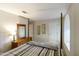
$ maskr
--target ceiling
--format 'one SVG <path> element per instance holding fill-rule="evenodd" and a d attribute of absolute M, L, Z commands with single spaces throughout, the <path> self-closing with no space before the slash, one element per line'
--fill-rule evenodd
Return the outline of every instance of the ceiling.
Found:
<path fill-rule="evenodd" d="M 3 3 L 1 4 L 0 2 L 0 10 L 1 10 L 11 13 L 21 16 L 32 19 L 33 20 L 44 20 L 55 19 L 60 17 L 60 13 L 62 12 L 64 16 L 65 15 L 67 11 L 70 4 L 66 3 Z M 26 11 L 27 13 L 26 14 L 22 13 L 22 11 Z"/>

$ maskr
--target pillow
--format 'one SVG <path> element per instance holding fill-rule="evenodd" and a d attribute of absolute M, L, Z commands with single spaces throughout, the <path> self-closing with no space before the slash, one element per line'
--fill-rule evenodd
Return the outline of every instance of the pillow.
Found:
<path fill-rule="evenodd" d="M 58 45 L 52 42 L 44 42 L 46 43 L 42 42 L 41 43 L 39 42 L 32 41 L 28 42 L 29 44 L 34 45 L 35 45 L 47 48 L 54 49 L 58 49 Z"/>

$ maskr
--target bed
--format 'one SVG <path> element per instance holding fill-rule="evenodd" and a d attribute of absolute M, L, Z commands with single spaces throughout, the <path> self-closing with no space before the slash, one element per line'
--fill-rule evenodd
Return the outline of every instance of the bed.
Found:
<path fill-rule="evenodd" d="M 42 46 L 32 44 L 26 43 L 22 45 L 9 51 L 2 54 L 0 55 L 3 56 L 58 56 L 58 49 L 53 49 Z"/>

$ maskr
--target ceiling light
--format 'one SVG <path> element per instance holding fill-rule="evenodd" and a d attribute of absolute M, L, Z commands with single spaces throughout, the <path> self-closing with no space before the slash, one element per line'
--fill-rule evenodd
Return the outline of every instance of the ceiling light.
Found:
<path fill-rule="evenodd" d="M 22 11 L 22 13 L 26 14 L 27 12 L 26 11 Z"/>

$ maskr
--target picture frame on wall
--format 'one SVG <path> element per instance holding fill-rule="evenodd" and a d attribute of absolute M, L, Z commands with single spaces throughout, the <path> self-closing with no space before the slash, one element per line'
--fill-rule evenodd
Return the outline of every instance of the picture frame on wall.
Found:
<path fill-rule="evenodd" d="M 46 24 L 42 24 L 42 34 L 46 34 Z"/>

